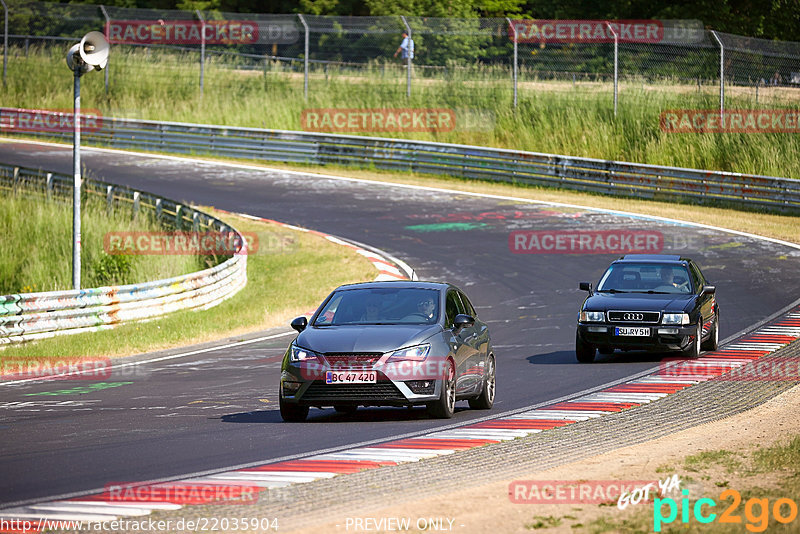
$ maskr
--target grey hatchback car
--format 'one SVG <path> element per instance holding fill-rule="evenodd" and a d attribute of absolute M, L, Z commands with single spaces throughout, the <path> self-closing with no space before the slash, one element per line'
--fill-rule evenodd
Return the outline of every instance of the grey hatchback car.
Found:
<path fill-rule="evenodd" d="M 494 402 L 496 383 L 495 360 L 488 327 L 478 319 L 475 309 L 465 294 L 455 286 L 445 283 L 406 281 L 389 281 L 346 285 L 333 290 L 309 320 L 300 316 L 292 322 L 292 327 L 300 333 L 290 344 L 283 358 L 279 394 L 280 412 L 284 421 L 305 421 L 311 407 L 332 407 L 340 412 L 353 412 L 360 406 L 404 406 L 425 405 L 430 415 L 439 418 L 452 418 L 457 400 L 467 400 L 472 409 L 490 409 Z"/>

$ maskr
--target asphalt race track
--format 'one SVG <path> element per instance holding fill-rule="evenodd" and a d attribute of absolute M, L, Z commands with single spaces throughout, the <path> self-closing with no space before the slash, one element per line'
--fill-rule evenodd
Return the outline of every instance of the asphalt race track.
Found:
<path fill-rule="evenodd" d="M 413 266 L 421 280 L 447 280 L 466 290 L 484 321 L 490 324 L 498 366 L 498 393 L 493 414 L 524 407 L 592 388 L 658 366 L 659 355 L 613 355 L 592 366 L 577 364 L 573 350 L 577 309 L 585 294 L 577 290 L 578 281 L 596 281 L 616 253 L 513 253 L 508 235 L 517 229 L 567 234 L 578 231 L 647 232 L 662 251 L 693 257 L 716 287 L 722 317 L 721 340 L 790 305 L 800 294 L 800 249 L 709 229 L 595 211 L 304 175 L 280 171 L 239 168 L 227 165 L 83 149 L 82 161 L 93 177 L 130 186 L 178 200 L 269 218 L 337 235 L 383 249 Z M 291 335 L 116 370 L 105 382 L 75 380 L 0 385 L 1 460 L 0 505 L 96 489 L 109 483 L 167 478 L 253 462 L 259 462 L 408 433 L 420 433 L 446 424 L 463 423 L 488 414 L 469 410 L 464 403 L 452 421 L 431 420 L 420 410 L 365 408 L 350 416 L 312 409 L 307 424 L 282 424 L 277 408 L 277 388 L 280 360 Z M 59 147 L 0 142 L 0 162 L 71 173 L 71 147 Z M 263 334 L 282 334 L 289 328 Z"/>

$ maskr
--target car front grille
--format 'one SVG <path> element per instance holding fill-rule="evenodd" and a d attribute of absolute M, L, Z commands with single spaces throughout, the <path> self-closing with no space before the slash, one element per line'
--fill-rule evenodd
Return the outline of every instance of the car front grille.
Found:
<path fill-rule="evenodd" d="M 608 311 L 608 320 L 612 322 L 633 323 L 658 323 L 660 320 L 660 312 L 646 311 Z"/>
<path fill-rule="evenodd" d="M 373 365 L 384 355 L 381 353 L 327 353 L 323 355 L 328 362 L 332 369 L 372 369 Z"/>
<path fill-rule="evenodd" d="M 405 397 L 392 382 L 386 381 L 373 384 L 327 384 L 322 381 L 314 381 L 302 396 L 301 400 L 307 402 L 326 402 L 355 401 L 406 401 Z"/>

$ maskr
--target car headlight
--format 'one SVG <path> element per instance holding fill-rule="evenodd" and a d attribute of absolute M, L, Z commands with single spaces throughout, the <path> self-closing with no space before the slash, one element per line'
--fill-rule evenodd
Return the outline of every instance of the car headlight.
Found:
<path fill-rule="evenodd" d="M 317 354 L 309 350 L 301 348 L 295 345 L 291 345 L 290 361 L 295 362 L 299 362 L 304 361 L 313 360 L 317 359 Z"/>
<path fill-rule="evenodd" d="M 684 313 L 664 313 L 662 317 L 662 324 L 667 325 L 684 325 L 689 324 L 690 320 L 688 314 Z"/>
<path fill-rule="evenodd" d="M 605 318 L 604 317 L 604 312 L 600 311 L 582 311 L 579 318 L 580 322 L 604 322 Z"/>
<path fill-rule="evenodd" d="M 414 346 L 398 350 L 392 353 L 387 361 L 422 361 L 426 359 L 430 352 L 431 348 L 431 344 L 423 344 Z"/>

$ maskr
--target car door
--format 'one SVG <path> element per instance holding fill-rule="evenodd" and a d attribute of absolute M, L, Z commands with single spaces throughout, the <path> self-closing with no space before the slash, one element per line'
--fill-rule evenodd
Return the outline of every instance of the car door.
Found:
<path fill-rule="evenodd" d="M 464 313 L 474 318 L 475 322 L 473 326 L 466 329 L 463 334 L 465 343 L 469 344 L 470 350 L 469 361 L 467 367 L 468 382 L 472 384 L 477 391 L 480 387 L 484 376 L 485 364 L 489 349 L 489 333 L 487 325 L 480 321 L 474 308 L 468 298 L 461 290 L 457 291 L 463 305 Z"/>
<path fill-rule="evenodd" d="M 456 314 L 464 313 L 463 305 L 455 289 L 447 289 L 445 304 L 446 322 L 445 326 L 450 330 L 452 351 L 456 366 L 456 391 L 457 395 L 469 392 L 474 385 L 467 374 L 472 354 L 474 350 L 470 345 L 471 338 L 469 333 L 464 329 L 457 333 L 452 331 Z"/>
<path fill-rule="evenodd" d="M 699 269 L 694 263 L 689 263 L 689 271 L 695 286 L 695 291 L 697 295 L 697 306 L 699 307 L 702 318 L 703 337 L 707 336 L 711 329 L 713 324 L 715 309 L 715 295 L 711 294 L 702 294 L 702 289 L 710 283 L 704 277 Z"/>

